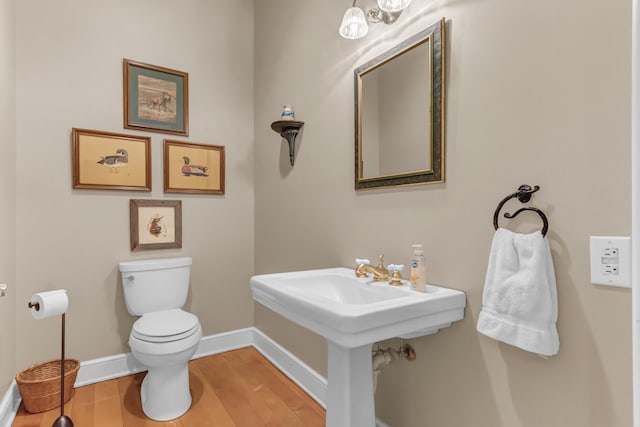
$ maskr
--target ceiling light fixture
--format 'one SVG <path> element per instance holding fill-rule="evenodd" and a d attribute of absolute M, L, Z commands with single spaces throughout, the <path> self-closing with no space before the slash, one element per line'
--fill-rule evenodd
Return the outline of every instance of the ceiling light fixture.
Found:
<path fill-rule="evenodd" d="M 372 24 L 382 22 L 387 25 L 395 23 L 403 10 L 410 4 L 411 0 L 377 0 L 378 6 L 367 10 L 366 15 L 362 9 L 356 6 L 356 0 L 354 0 L 351 8 L 347 9 L 343 17 L 339 32 L 341 36 L 347 39 L 358 39 L 364 37 L 368 32 L 368 23 Z"/>
<path fill-rule="evenodd" d="M 347 39 L 356 39 L 364 37 L 368 31 L 368 27 L 364 13 L 360 8 L 356 6 L 356 0 L 354 0 L 351 8 L 347 9 L 343 17 L 339 32 L 341 36 Z"/>
<path fill-rule="evenodd" d="M 399 12 L 403 10 L 408 7 L 412 0 L 377 0 L 378 7 L 382 10 L 390 13 Z"/>

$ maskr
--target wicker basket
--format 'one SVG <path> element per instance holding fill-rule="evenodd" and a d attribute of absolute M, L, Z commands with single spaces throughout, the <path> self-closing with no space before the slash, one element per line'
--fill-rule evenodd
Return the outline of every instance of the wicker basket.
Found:
<path fill-rule="evenodd" d="M 16 376 L 16 380 L 22 399 L 24 407 L 27 412 L 34 413 L 44 412 L 60 406 L 60 390 L 61 366 L 60 359 L 57 359 L 34 365 L 20 372 Z M 80 364 L 78 360 L 72 359 L 65 359 L 65 380 L 64 389 L 65 403 L 69 401 L 72 395 L 74 385 Z"/>

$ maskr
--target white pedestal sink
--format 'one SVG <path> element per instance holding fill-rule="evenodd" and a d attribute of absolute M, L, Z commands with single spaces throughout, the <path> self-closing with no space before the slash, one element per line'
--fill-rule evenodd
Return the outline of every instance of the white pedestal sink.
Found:
<path fill-rule="evenodd" d="M 356 278 L 353 269 L 343 268 L 325 269 L 262 275 L 251 277 L 251 286 L 254 299 L 284 317 L 326 338 L 328 343 L 327 412 L 327 427 L 375 427 L 371 349 L 373 343 L 395 337 L 412 338 L 433 333 L 463 318 L 466 299 L 463 292 L 431 285 L 425 293 L 413 291 L 408 285 L 397 287 L 391 286 L 384 282 L 375 282 L 369 278 Z"/>

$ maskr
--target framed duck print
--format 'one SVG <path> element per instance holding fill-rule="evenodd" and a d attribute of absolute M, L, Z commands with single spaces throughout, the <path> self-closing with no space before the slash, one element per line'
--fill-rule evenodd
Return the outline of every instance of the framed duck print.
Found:
<path fill-rule="evenodd" d="M 134 129 L 188 136 L 188 73 L 167 68 L 124 59 L 123 63 L 124 103 L 124 127 L 128 129 Z"/>
<path fill-rule="evenodd" d="M 151 137 L 138 136 L 86 129 L 72 128 L 72 176 L 73 188 L 80 189 L 151 191 Z"/>
<path fill-rule="evenodd" d="M 225 146 L 168 140 L 164 140 L 164 191 L 169 193 L 225 194 Z"/>

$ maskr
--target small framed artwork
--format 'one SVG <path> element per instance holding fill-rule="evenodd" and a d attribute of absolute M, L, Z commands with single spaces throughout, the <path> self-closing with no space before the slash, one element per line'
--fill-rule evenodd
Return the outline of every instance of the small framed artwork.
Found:
<path fill-rule="evenodd" d="M 132 251 L 155 249 L 182 248 L 182 218 L 181 201 L 177 200 L 160 200 L 132 199 L 130 202 L 130 238 Z"/>
<path fill-rule="evenodd" d="M 151 191 L 151 137 L 128 135 L 101 131 L 72 128 L 72 174 L 73 188 L 86 189 Z"/>
<path fill-rule="evenodd" d="M 164 191 L 170 193 L 225 194 L 225 146 L 167 140 L 164 140 Z"/>
<path fill-rule="evenodd" d="M 124 87 L 124 127 L 128 129 L 134 129 L 188 136 L 188 73 L 124 59 L 123 61 L 124 75 L 123 81 Z"/>

